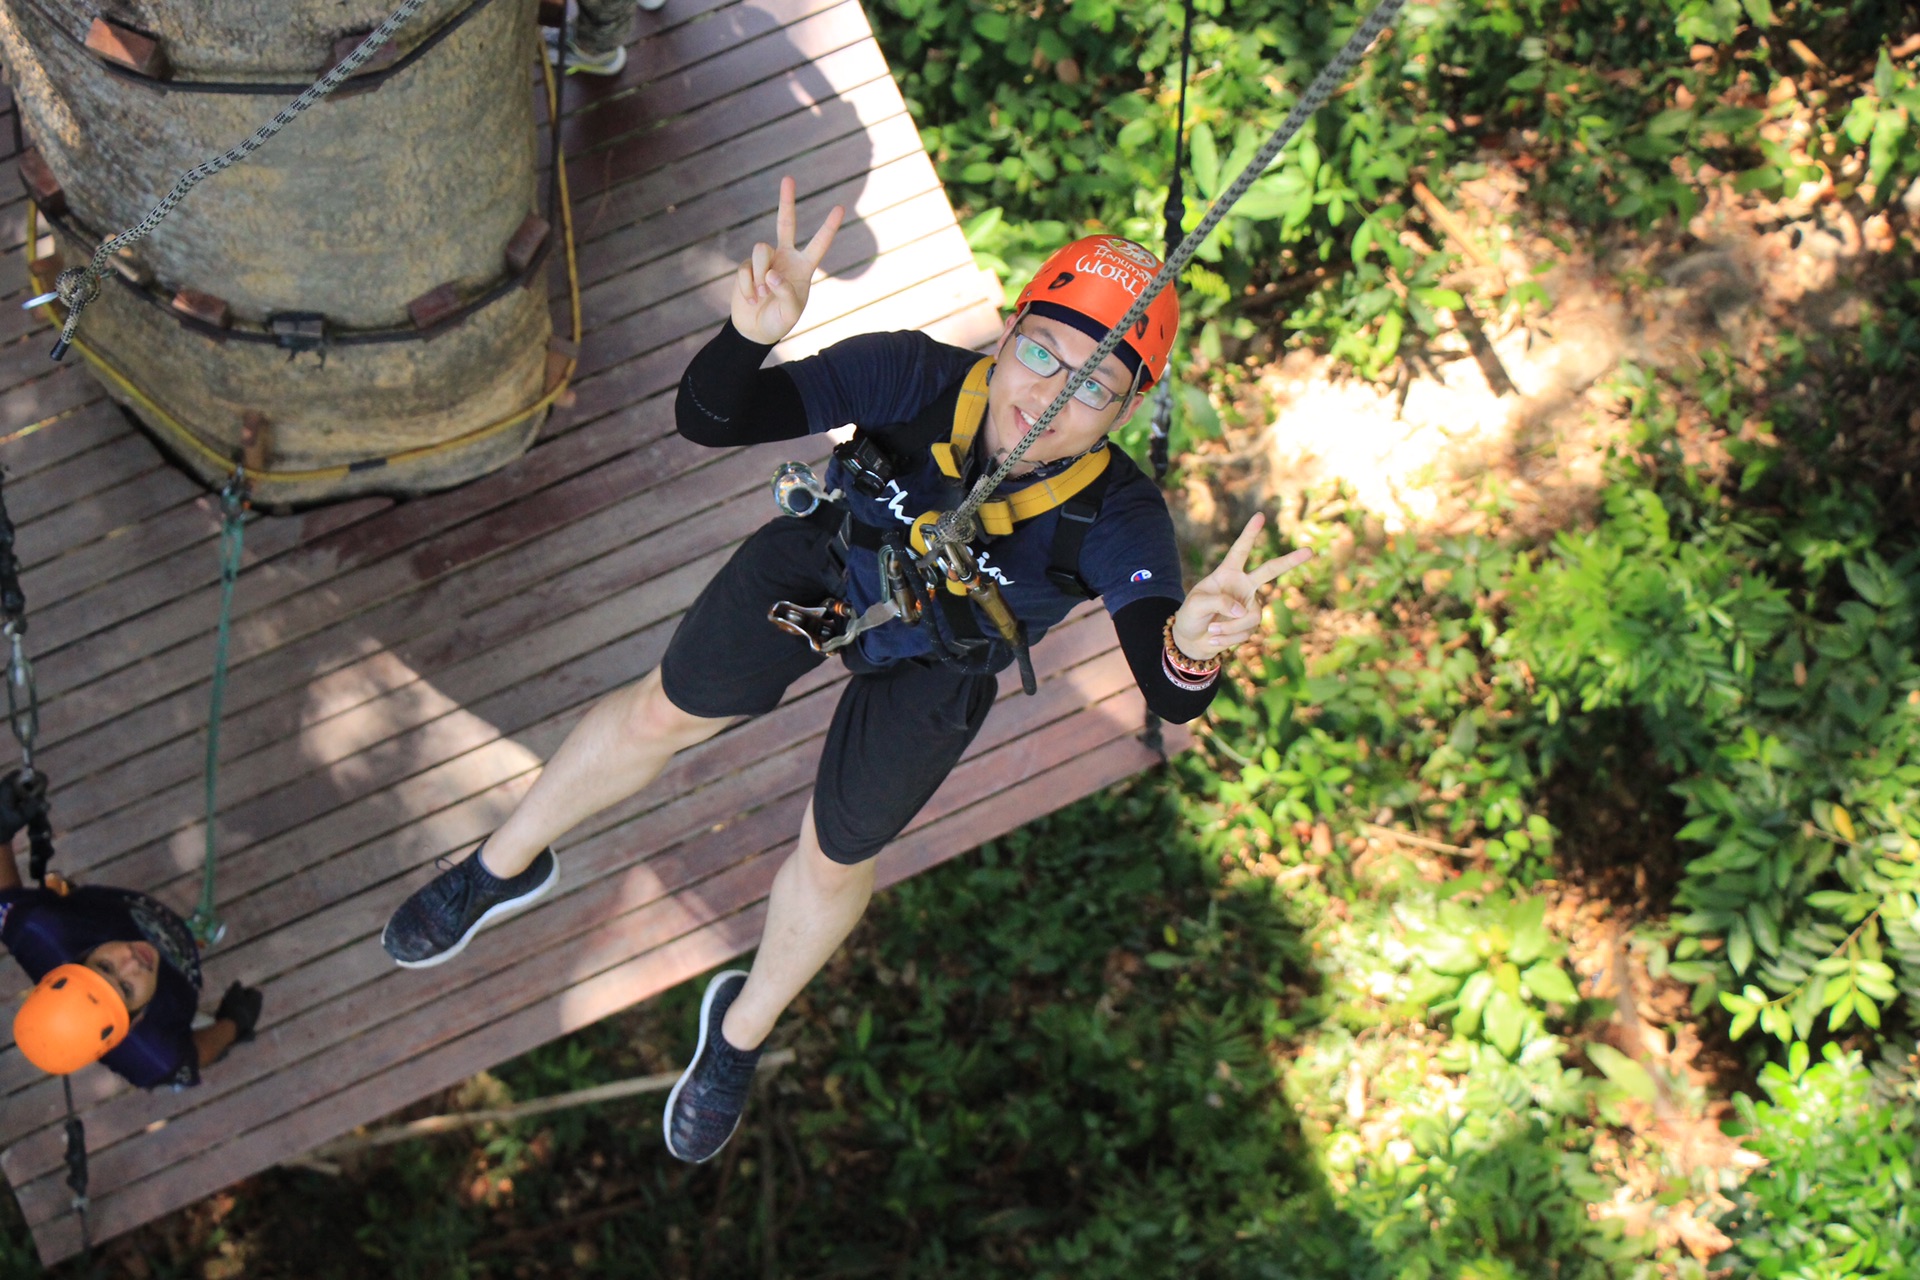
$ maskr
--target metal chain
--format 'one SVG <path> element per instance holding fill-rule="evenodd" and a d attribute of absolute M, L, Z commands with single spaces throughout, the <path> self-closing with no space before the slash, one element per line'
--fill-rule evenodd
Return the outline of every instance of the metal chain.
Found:
<path fill-rule="evenodd" d="M 205 839 L 201 895 L 188 927 L 203 947 L 218 943 L 226 930 L 215 909 L 218 840 L 216 831 L 217 795 L 220 731 L 228 671 L 233 595 L 243 560 L 247 483 L 244 469 L 237 469 L 221 492 L 221 595 L 210 697 L 209 721 L 204 775 Z"/>
<path fill-rule="evenodd" d="M 33 752 L 38 730 L 38 702 L 32 667 L 25 650 L 24 639 L 28 624 L 24 593 L 19 580 L 20 567 L 15 550 L 16 530 L 0 497 L 0 620 L 0 629 L 8 643 L 6 678 L 10 727 L 21 748 L 24 773 L 29 780 L 33 775 Z"/>
<path fill-rule="evenodd" d="M 929 540 L 966 543 L 977 534 L 976 512 L 1020 462 L 1031 445 L 1041 437 L 1071 397 L 1105 361 L 1159 293 L 1175 281 L 1206 238 L 1318 109 L 1331 97 L 1372 43 L 1404 6 L 1407 0 L 1382 0 L 1333 59 L 1320 73 L 1283 121 L 1233 182 L 1218 196 L 1194 230 L 1186 236 L 1138 298 L 1079 368 L 1075 369 L 1047 409 L 1000 464 L 981 478 L 958 508 L 944 515 L 930 531 Z"/>
<path fill-rule="evenodd" d="M 56 278 L 55 290 L 68 311 L 61 335 L 50 356 L 59 362 L 71 345 L 83 311 L 99 295 L 100 279 L 115 252 L 146 237 L 163 222 L 195 186 L 250 156 L 300 115 L 334 91 L 391 40 L 394 35 L 422 9 L 428 0 L 402 0 L 401 4 L 343 60 L 283 108 L 248 139 L 186 172 L 177 180 L 169 192 L 134 225 L 103 240 L 85 267 L 66 268 Z"/>
<path fill-rule="evenodd" d="M 72 1192 L 71 1207 L 79 1219 L 83 1251 L 91 1267 L 93 1244 L 89 1215 L 90 1201 L 88 1195 L 89 1175 L 84 1126 L 76 1111 L 71 1086 L 71 1074 L 61 1076 L 66 1109 L 64 1128 L 65 1144 L 64 1161 L 67 1171 L 66 1183 Z"/>

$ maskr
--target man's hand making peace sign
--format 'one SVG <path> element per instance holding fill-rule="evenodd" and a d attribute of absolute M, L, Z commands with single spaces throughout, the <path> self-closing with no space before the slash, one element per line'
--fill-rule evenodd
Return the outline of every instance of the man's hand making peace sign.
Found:
<path fill-rule="evenodd" d="M 770 345 L 780 342 L 796 326 L 804 310 L 814 274 L 831 245 L 846 213 L 843 207 L 835 205 L 804 250 L 796 249 L 795 181 L 786 176 L 780 182 L 775 244 L 755 243 L 749 257 L 740 264 L 731 301 L 731 317 L 735 330 L 750 341 Z"/>
<path fill-rule="evenodd" d="M 1229 549 L 1220 565 L 1196 585 L 1173 617 L 1173 641 L 1188 658 L 1205 661 L 1239 646 L 1260 629 L 1262 610 L 1256 598 L 1258 590 L 1312 558 L 1312 549 L 1302 548 L 1249 568 L 1246 562 L 1265 520 L 1264 514 L 1255 514 Z"/>

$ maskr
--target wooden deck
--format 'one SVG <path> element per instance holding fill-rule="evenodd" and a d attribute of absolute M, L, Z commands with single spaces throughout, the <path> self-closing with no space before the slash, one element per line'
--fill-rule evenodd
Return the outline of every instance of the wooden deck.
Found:
<path fill-rule="evenodd" d="M 90 1140 L 96 1239 L 121 1233 L 510 1057 L 688 979 L 753 946 L 771 873 L 795 833 L 840 677 L 833 663 L 796 687 L 783 707 L 686 754 L 649 790 L 569 838 L 560 892 L 449 966 L 398 971 L 377 945 L 379 926 L 404 895 L 497 824 L 587 702 L 653 666 L 687 604 L 740 538 L 772 515 L 765 480 L 789 448 L 718 452 L 692 447 L 671 434 L 672 389 L 687 360 L 720 322 L 733 262 L 770 229 L 776 176 L 801 178 L 803 227 L 840 201 L 852 211 L 788 357 L 858 332 L 913 326 L 968 346 L 991 339 L 997 312 L 855 0 L 673 0 L 643 25 L 622 78 L 568 84 L 565 131 L 580 227 L 587 327 L 576 397 L 520 463 L 459 490 L 403 503 L 369 499 L 251 525 L 238 595 L 221 782 L 221 906 L 230 934 L 205 960 L 209 995 L 239 977 L 266 989 L 262 1033 L 184 1093 L 140 1094 L 97 1067 L 74 1077 Z M 194 899 L 201 842 L 201 758 L 217 595 L 216 506 L 126 423 L 82 370 L 47 363 L 48 332 L 22 313 L 24 202 L 0 202 L 8 304 L 0 307 L 0 448 L 22 556 L 44 712 L 41 762 L 53 780 L 60 870 L 86 881 L 140 887 L 185 910 Z M 1040 647 L 1040 696 L 1005 696 L 971 754 L 910 832 L 881 856 L 882 882 L 897 881 L 1150 764 L 1135 737 L 1143 709 L 1105 618 L 1085 610 Z M 45 1260 L 73 1255 L 81 1238 L 61 1180 L 60 1089 L 0 1041 L 0 1158 Z M 0 996 L 24 985 L 5 965 Z"/>

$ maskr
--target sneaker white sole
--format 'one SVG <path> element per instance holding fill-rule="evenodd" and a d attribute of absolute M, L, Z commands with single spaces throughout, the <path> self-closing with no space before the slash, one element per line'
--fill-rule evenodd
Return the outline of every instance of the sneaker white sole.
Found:
<path fill-rule="evenodd" d="M 485 912 L 475 921 L 455 944 L 443 952 L 419 961 L 405 961 L 394 958 L 394 963 L 399 967 L 407 969 L 422 969 L 434 967 L 452 960 L 462 952 L 477 933 L 496 920 L 532 906 L 549 893 L 558 881 L 558 861 L 556 855 L 548 876 L 534 889 L 522 896 L 499 903 Z"/>
<path fill-rule="evenodd" d="M 702 1160 L 694 1160 L 680 1153 L 674 1146 L 671 1128 L 671 1119 L 679 1095 L 703 1056 L 708 1037 L 709 1014 L 712 1003 L 721 987 L 723 980 L 737 975 L 744 981 L 748 976 L 747 971 L 729 970 L 716 975 L 709 984 L 702 1001 L 699 1020 L 700 1029 L 695 1051 L 687 1067 L 673 1086 L 666 1103 L 662 1120 L 665 1143 L 670 1154 L 686 1163 L 695 1164 L 704 1163 L 722 1150 L 737 1130 L 739 1122 L 737 1117 L 733 1130 L 729 1132 L 728 1139 Z"/>

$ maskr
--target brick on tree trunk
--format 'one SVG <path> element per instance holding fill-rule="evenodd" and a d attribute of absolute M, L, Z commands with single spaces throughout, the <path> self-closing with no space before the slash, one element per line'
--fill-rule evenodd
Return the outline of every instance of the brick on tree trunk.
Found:
<path fill-rule="evenodd" d="M 408 302 L 407 310 L 417 330 L 429 330 L 440 324 L 460 308 L 461 302 L 457 291 L 452 283 L 448 281 Z"/>
<path fill-rule="evenodd" d="M 183 315 L 221 329 L 227 328 L 230 323 L 230 309 L 226 301 L 214 295 L 183 287 L 176 294 L 171 304 L 176 311 Z"/>
<path fill-rule="evenodd" d="M 28 148 L 21 153 L 19 164 L 21 173 L 32 199 L 42 212 L 50 216 L 57 216 L 67 211 L 67 203 L 63 187 L 38 148 Z"/>
<path fill-rule="evenodd" d="M 506 245 L 505 256 L 509 269 L 516 274 L 526 271 L 532 264 L 551 233 L 551 224 L 537 214 L 529 214 L 516 230 Z"/>
<path fill-rule="evenodd" d="M 98 56 L 147 78 L 166 79 L 170 69 L 165 53 L 157 39 L 96 16 L 90 27 L 86 40 L 86 47 Z"/>

